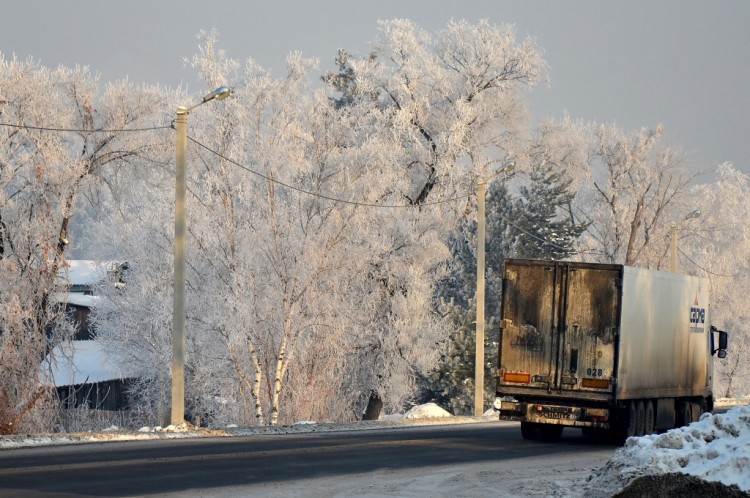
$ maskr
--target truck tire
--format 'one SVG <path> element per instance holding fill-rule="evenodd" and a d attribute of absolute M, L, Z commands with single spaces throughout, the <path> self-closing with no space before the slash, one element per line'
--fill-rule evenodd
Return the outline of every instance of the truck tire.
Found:
<path fill-rule="evenodd" d="M 709 398 L 702 398 L 699 403 L 701 416 L 703 413 L 712 412 L 713 410 L 713 401 L 711 397 L 707 397 Z"/>
<path fill-rule="evenodd" d="M 529 422 L 521 422 L 521 432 L 523 439 L 528 440 L 538 440 L 539 436 L 538 424 Z"/>
<path fill-rule="evenodd" d="M 626 439 L 630 437 L 636 437 L 638 432 L 637 425 L 637 411 L 636 402 L 632 401 L 629 401 L 627 407 L 626 413 L 625 414 L 623 439 Z"/>
<path fill-rule="evenodd" d="M 651 400 L 647 400 L 645 403 L 644 434 L 645 435 L 649 435 L 655 433 L 655 416 L 654 405 Z"/>
<path fill-rule="evenodd" d="M 679 401 L 677 404 L 676 423 L 677 427 L 687 426 L 692 422 L 692 412 L 691 403 L 687 401 Z"/>
<path fill-rule="evenodd" d="M 564 430 L 564 426 L 560 425 L 544 424 L 539 427 L 540 439 L 544 441 L 550 442 L 559 440 Z"/>
<path fill-rule="evenodd" d="M 703 411 L 700 403 L 694 402 L 690 402 L 691 408 L 691 423 L 700 420 L 700 418 L 703 413 Z"/>
<path fill-rule="evenodd" d="M 643 401 L 636 401 L 636 436 L 640 437 L 645 434 L 645 407 Z"/>

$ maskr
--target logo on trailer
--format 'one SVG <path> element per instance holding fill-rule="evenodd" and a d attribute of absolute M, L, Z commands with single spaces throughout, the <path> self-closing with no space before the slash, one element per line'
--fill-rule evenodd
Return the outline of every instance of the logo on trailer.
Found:
<path fill-rule="evenodd" d="M 690 333 L 705 333 L 705 326 L 706 312 L 705 308 L 701 307 L 698 300 L 698 294 L 700 291 L 700 287 L 695 296 L 693 304 L 690 309 Z"/>

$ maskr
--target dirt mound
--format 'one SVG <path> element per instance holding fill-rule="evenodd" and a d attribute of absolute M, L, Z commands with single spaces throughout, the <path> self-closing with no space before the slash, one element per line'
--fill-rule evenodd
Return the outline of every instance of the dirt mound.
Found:
<path fill-rule="evenodd" d="M 706 481 L 691 475 L 675 473 L 643 476 L 634 480 L 622 491 L 614 496 L 617 498 L 668 498 L 672 497 L 689 498 L 704 498 L 711 497 L 734 498 L 750 498 L 750 493 L 745 492 L 735 485 L 730 486 L 719 482 L 711 481 Z"/>

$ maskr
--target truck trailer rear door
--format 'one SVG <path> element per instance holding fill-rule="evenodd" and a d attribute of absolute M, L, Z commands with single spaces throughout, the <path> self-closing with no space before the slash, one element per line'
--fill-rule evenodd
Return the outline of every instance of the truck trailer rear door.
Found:
<path fill-rule="evenodd" d="M 532 388 L 548 392 L 589 391 L 593 394 L 611 392 L 614 387 L 615 338 L 617 333 L 619 298 L 619 273 L 614 266 L 588 266 L 574 263 L 506 260 L 503 288 L 502 323 L 498 391 L 510 394 L 526 391 Z"/>
<path fill-rule="evenodd" d="M 620 276 L 617 270 L 599 267 L 591 267 L 562 264 L 560 268 L 563 284 L 562 306 L 565 310 L 559 329 L 555 388 L 562 390 L 590 391 L 595 392 L 612 391 L 614 387 L 615 357 L 615 345 L 618 329 L 618 320 Z"/>
<path fill-rule="evenodd" d="M 559 319 L 559 299 L 560 293 L 559 272 L 554 264 L 545 265 L 506 261 L 503 285 L 502 324 L 500 347 L 500 366 L 498 391 L 503 391 L 504 385 L 510 393 L 516 388 L 525 388 L 532 387 L 545 390 L 551 388 L 554 376 L 553 365 L 555 340 Z"/>

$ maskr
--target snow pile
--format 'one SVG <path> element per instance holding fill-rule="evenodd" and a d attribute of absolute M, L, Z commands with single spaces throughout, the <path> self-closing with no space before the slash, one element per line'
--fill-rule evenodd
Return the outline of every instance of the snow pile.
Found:
<path fill-rule="evenodd" d="M 704 414 L 699 421 L 685 427 L 671 430 L 663 434 L 628 439 L 623 448 L 618 449 L 603 468 L 592 474 L 585 486 L 585 496 L 593 498 L 613 496 L 634 480 L 642 476 L 675 473 L 692 475 L 706 481 L 717 481 L 727 485 L 737 485 L 742 491 L 750 491 L 750 406 L 736 406 L 723 414 Z"/>
<path fill-rule="evenodd" d="M 71 444 L 79 442 L 79 440 L 71 437 L 56 435 L 27 435 L 25 436 L 0 436 L 0 449 L 6 449 L 45 446 L 68 444 Z"/>
<path fill-rule="evenodd" d="M 402 417 L 406 419 L 427 418 L 452 417 L 452 414 L 442 408 L 434 403 L 427 403 L 427 404 L 416 406 L 407 411 Z"/>

